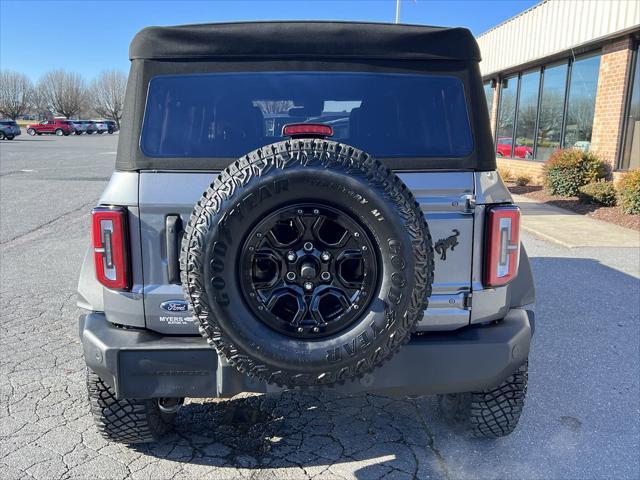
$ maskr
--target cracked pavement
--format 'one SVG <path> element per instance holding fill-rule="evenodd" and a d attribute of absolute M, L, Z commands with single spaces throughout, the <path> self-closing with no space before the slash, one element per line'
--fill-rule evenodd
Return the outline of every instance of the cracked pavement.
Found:
<path fill-rule="evenodd" d="M 437 410 L 434 396 L 414 399 L 367 395 L 341 396 L 336 394 L 287 392 L 267 395 L 242 395 L 229 400 L 189 400 L 178 415 L 175 431 L 160 443 L 134 448 L 107 442 L 96 433 L 89 415 L 84 382 L 84 364 L 77 332 L 76 284 L 82 259 L 89 241 L 89 214 L 113 169 L 117 136 L 25 137 L 0 144 L 0 479 L 100 478 L 117 479 L 223 478 L 362 479 L 393 478 L 640 478 L 640 389 L 638 375 L 640 368 L 640 256 L 636 249 L 563 248 L 524 234 L 524 241 L 532 261 L 538 296 L 536 331 L 530 362 L 529 398 L 519 428 L 512 436 L 496 441 L 476 440 L 444 423 Z"/>

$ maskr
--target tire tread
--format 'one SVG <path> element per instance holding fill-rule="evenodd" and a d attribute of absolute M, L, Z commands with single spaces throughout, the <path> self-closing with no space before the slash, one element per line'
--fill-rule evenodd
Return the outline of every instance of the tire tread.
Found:
<path fill-rule="evenodd" d="M 481 391 L 455 394 L 440 395 L 438 399 L 440 407 L 446 419 L 454 423 L 464 424 L 476 438 L 497 438 L 509 435 L 515 430 L 523 410 L 526 396 L 528 381 L 528 363 L 526 362 L 498 386 Z"/>
<path fill-rule="evenodd" d="M 285 141 L 262 147 L 231 163 L 210 185 L 196 204 L 186 227 L 181 246 L 180 262 L 181 282 L 190 310 L 199 323 L 199 331 L 212 346 L 240 371 L 274 384 L 285 387 L 306 387 L 342 384 L 348 379 L 360 378 L 392 357 L 404 343 L 408 342 L 417 322 L 422 318 L 433 283 L 434 265 L 432 242 L 426 221 L 418 203 L 400 179 L 378 161 L 367 154 L 353 147 L 328 140 L 305 139 Z M 300 385 L 296 371 L 275 370 L 267 365 L 256 362 L 248 352 L 243 352 L 240 347 L 232 343 L 220 328 L 207 303 L 203 281 L 198 272 L 203 262 L 204 238 L 211 224 L 210 220 L 221 207 L 224 201 L 231 197 L 238 188 L 246 185 L 252 178 L 262 176 L 274 169 L 284 170 L 295 165 L 318 165 L 347 175 L 365 177 L 370 186 L 383 193 L 386 198 L 395 204 L 396 210 L 411 238 L 411 250 L 415 261 L 414 278 L 415 285 L 408 310 L 396 331 L 381 348 L 370 352 L 365 362 L 358 362 L 348 367 L 330 368 L 316 376 L 312 385 Z"/>
<path fill-rule="evenodd" d="M 94 372 L 87 370 L 87 386 L 91 412 L 98 430 L 103 437 L 112 441 L 129 444 L 151 442 L 156 441 L 170 429 L 171 424 L 166 414 L 162 414 L 153 400 L 117 399 L 113 388 L 108 385 Z"/>

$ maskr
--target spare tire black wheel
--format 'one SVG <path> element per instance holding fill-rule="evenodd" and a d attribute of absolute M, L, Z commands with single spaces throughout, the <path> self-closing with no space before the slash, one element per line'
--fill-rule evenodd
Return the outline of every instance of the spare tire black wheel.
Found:
<path fill-rule="evenodd" d="M 185 231 L 181 248 L 181 281 L 191 309 L 200 324 L 200 333 L 240 371 L 281 386 L 302 387 L 340 383 L 363 375 L 390 358 L 408 340 L 417 322 L 422 318 L 432 286 L 434 262 L 432 244 L 425 218 L 412 194 L 396 175 L 365 153 L 347 145 L 316 139 L 298 139 L 265 146 L 233 163 L 219 175 L 196 204 Z"/>

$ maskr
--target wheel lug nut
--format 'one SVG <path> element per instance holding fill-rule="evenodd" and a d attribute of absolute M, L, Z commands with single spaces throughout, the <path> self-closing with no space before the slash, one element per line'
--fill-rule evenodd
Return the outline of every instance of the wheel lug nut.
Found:
<path fill-rule="evenodd" d="M 313 250 L 313 244 L 310 242 L 306 242 L 303 246 L 304 250 L 308 252 Z"/>
<path fill-rule="evenodd" d="M 318 328 L 317 326 L 313 328 L 313 332 L 316 333 L 320 332 L 319 331 L 319 326 Z"/>
<path fill-rule="evenodd" d="M 359 238 L 360 235 L 359 232 L 354 232 L 353 236 L 356 238 Z"/>
<path fill-rule="evenodd" d="M 293 272 L 287 272 L 286 277 L 286 279 L 290 281 L 294 281 L 296 278 L 296 274 Z"/>
<path fill-rule="evenodd" d="M 305 290 L 312 290 L 313 288 L 313 284 L 310 282 L 305 282 L 304 285 Z"/>
<path fill-rule="evenodd" d="M 292 262 L 296 260 L 296 256 L 295 252 L 291 251 L 287 253 L 287 260 L 290 262 Z"/>
<path fill-rule="evenodd" d="M 368 250 L 367 249 L 367 246 L 364 246 L 363 244 L 362 249 L 364 251 Z"/>
<path fill-rule="evenodd" d="M 297 212 L 298 215 L 302 215 L 303 214 L 303 210 L 302 209 L 298 209 Z"/>
<path fill-rule="evenodd" d="M 322 280 L 327 281 L 331 278 L 331 276 L 329 272 L 322 272 L 321 277 Z"/>
<path fill-rule="evenodd" d="M 328 261 L 330 258 L 330 254 L 327 252 L 323 252 L 321 255 L 321 259 L 324 261 Z"/>
<path fill-rule="evenodd" d="M 353 309 L 355 310 L 359 309 L 359 307 L 356 303 L 354 306 L 353 304 Z"/>
<path fill-rule="evenodd" d="M 319 213 L 320 213 L 318 209 L 314 209 L 313 211 L 314 215 L 319 215 Z"/>
<path fill-rule="evenodd" d="M 304 330 L 303 327 L 298 327 L 297 330 L 298 333 L 303 333 Z"/>

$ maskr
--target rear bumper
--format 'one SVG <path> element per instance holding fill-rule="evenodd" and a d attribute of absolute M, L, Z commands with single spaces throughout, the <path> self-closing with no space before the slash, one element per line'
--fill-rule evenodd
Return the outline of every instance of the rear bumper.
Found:
<path fill-rule="evenodd" d="M 128 329 L 117 327 L 107 321 L 101 312 L 80 316 L 80 335 L 87 365 L 116 390 L 118 398 L 190 397 L 227 397 L 242 392 L 263 392 L 280 391 L 278 387 L 251 379 L 228 364 L 200 337 L 163 336 L 144 329 Z M 455 332 L 426 334 L 415 337 L 388 362 L 363 378 L 330 389 L 341 392 L 375 391 L 380 393 L 414 395 L 473 391 L 491 387 L 500 383 L 510 375 L 527 359 L 533 331 L 533 312 L 521 309 L 512 309 L 501 322 L 485 326 L 474 326 Z"/>

